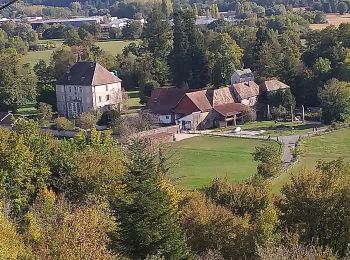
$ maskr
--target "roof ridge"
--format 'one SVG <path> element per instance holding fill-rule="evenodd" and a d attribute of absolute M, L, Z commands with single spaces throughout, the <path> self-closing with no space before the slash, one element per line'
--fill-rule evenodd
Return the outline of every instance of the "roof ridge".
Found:
<path fill-rule="evenodd" d="M 93 63 L 94 63 L 94 68 L 93 73 L 92 82 L 91 82 L 94 87 L 95 83 L 96 72 L 97 64 L 99 63 L 95 62 L 90 62 Z"/>

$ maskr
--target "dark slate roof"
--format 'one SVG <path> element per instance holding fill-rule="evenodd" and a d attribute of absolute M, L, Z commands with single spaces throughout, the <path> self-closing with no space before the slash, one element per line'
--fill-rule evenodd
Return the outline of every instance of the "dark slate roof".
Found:
<path fill-rule="evenodd" d="M 154 89 L 150 97 L 146 106 L 146 109 L 150 109 L 153 114 L 165 115 L 170 114 L 175 107 L 179 102 L 186 92 L 186 89 L 182 89 L 174 87 L 171 87 L 167 88 L 158 88 Z"/>
<path fill-rule="evenodd" d="M 82 62 L 78 62 L 71 67 L 57 82 L 56 85 L 68 85 L 89 86 L 95 86 L 116 83 L 121 81 L 121 80 L 99 64 L 95 62 L 89 62 L 86 61 Z"/>

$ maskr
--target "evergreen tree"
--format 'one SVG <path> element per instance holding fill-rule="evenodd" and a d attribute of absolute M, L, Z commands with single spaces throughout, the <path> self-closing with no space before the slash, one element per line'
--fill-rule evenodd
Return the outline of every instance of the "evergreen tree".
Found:
<path fill-rule="evenodd" d="M 163 13 L 156 9 L 155 8 L 150 15 L 144 28 L 142 36 L 142 42 L 140 54 L 142 60 L 146 56 L 150 57 L 151 65 L 145 70 L 150 70 L 153 79 L 159 83 L 164 84 L 169 78 L 170 71 L 167 60 L 171 50 L 172 46 L 172 37 L 171 28 Z"/>
<path fill-rule="evenodd" d="M 188 84 L 192 88 L 203 88 L 209 81 L 208 77 L 209 73 L 208 59 L 204 47 L 204 38 L 202 33 L 198 29 L 195 24 L 195 17 L 192 11 L 187 11 L 183 12 L 179 12 L 175 14 L 174 25 L 174 47 L 171 56 L 171 67 L 174 78 L 174 83 L 178 85 Z"/>
<path fill-rule="evenodd" d="M 161 6 L 163 14 L 164 14 L 166 18 L 168 18 L 172 15 L 173 11 L 173 5 L 172 0 L 162 0 L 162 6 Z"/>
<path fill-rule="evenodd" d="M 181 230 L 175 218 L 175 211 L 165 190 L 160 188 L 160 177 L 161 173 L 157 170 L 156 153 L 150 149 L 146 142 L 142 139 L 132 140 L 127 150 L 126 172 L 123 178 L 124 189 L 120 198 L 115 200 L 111 203 L 114 214 L 120 224 L 118 230 L 119 236 L 119 240 L 115 241 L 130 258 L 135 259 L 144 259 L 148 256 L 155 255 L 160 255 L 167 259 L 187 259 L 191 258 L 184 239 L 184 235 Z"/>

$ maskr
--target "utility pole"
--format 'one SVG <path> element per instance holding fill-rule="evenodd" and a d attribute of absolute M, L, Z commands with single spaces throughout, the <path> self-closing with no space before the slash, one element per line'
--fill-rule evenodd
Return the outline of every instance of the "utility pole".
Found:
<path fill-rule="evenodd" d="M 268 103 L 267 105 L 267 116 L 270 121 L 271 118 L 270 106 Z"/>
<path fill-rule="evenodd" d="M 293 106 L 291 106 L 291 112 L 292 122 L 294 122 L 294 115 L 293 110 Z"/>
<path fill-rule="evenodd" d="M 305 108 L 303 104 L 302 106 L 302 118 L 304 124 L 305 122 Z"/>

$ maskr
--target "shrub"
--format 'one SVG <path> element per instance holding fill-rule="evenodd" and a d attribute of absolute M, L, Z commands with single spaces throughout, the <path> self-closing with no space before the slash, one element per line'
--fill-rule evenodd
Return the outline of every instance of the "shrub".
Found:
<path fill-rule="evenodd" d="M 248 107 L 246 107 L 242 112 L 243 121 L 244 123 L 251 122 L 256 120 L 256 113 L 252 108 Z"/>
<path fill-rule="evenodd" d="M 97 119 L 95 115 L 93 113 L 89 112 L 85 112 L 81 114 L 78 119 L 78 124 L 80 128 L 85 129 L 89 129 L 93 128 L 96 124 L 97 123 Z"/>
<path fill-rule="evenodd" d="M 38 108 L 38 114 L 39 112 L 38 118 L 41 124 L 44 125 L 48 124 L 52 118 L 53 114 L 52 107 L 50 104 L 40 102 Z"/>
<path fill-rule="evenodd" d="M 141 87 L 140 94 L 140 103 L 143 104 L 147 103 L 148 99 L 151 95 L 154 89 L 159 87 L 160 86 L 158 82 L 152 80 L 147 82 Z"/>
<path fill-rule="evenodd" d="M 260 162 L 260 163 L 257 167 L 257 174 L 265 179 L 278 175 L 282 169 L 281 156 L 279 147 L 271 143 L 268 143 L 256 148 L 254 154 L 253 152 L 253 157 L 255 161 Z"/>
<path fill-rule="evenodd" d="M 55 121 L 55 123 L 57 130 L 61 130 L 65 131 L 72 130 L 74 127 L 73 123 L 66 118 L 64 117 L 58 117 Z"/>

